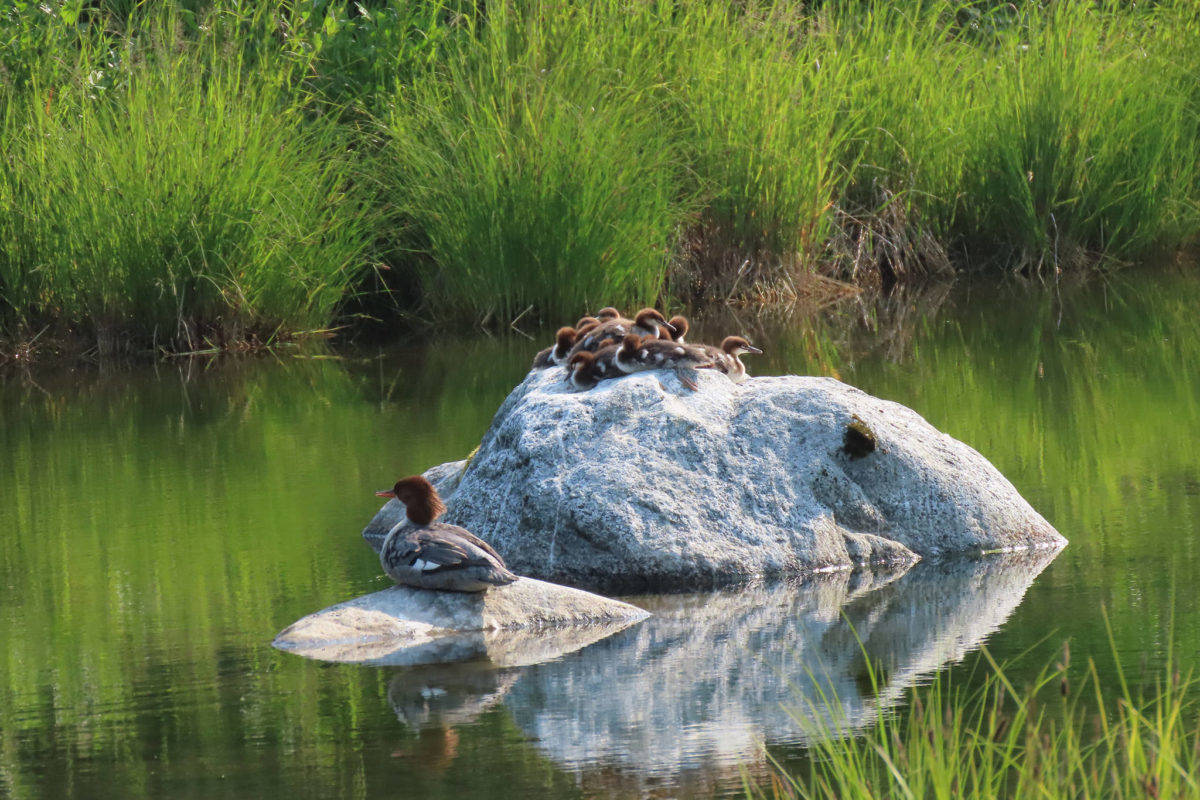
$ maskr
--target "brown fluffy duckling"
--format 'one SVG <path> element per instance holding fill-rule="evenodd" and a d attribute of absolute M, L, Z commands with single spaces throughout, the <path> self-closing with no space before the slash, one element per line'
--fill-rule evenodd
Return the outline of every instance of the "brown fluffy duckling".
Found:
<path fill-rule="evenodd" d="M 568 364 L 566 380 L 574 388 L 578 390 L 586 390 L 592 388 L 601 380 L 606 377 L 615 377 L 616 369 L 613 359 L 617 348 L 611 344 L 597 351 L 581 351 L 571 354 Z M 612 370 L 613 374 L 605 374 Z"/>
<path fill-rule="evenodd" d="M 734 383 L 741 383 L 748 377 L 744 364 L 740 361 L 740 356 L 747 353 L 756 354 L 762 354 L 762 350 L 751 345 L 743 336 L 728 336 L 722 342 L 719 348 L 708 345 L 703 346 L 711 359 L 711 367 L 728 375 Z"/>
<path fill-rule="evenodd" d="M 593 316 L 585 316 L 580 318 L 574 326 L 578 335 L 600 324 L 601 320 Z"/>
<path fill-rule="evenodd" d="M 659 338 L 668 338 L 678 343 L 685 343 L 684 337 L 688 333 L 690 326 L 688 321 L 683 315 L 674 315 L 668 320 L 668 324 L 672 332 L 669 335 L 661 330 Z"/>
<path fill-rule="evenodd" d="M 666 369 L 673 370 L 680 381 L 687 388 L 695 391 L 699 388 L 695 369 L 714 366 L 713 357 L 703 346 L 687 344 L 667 339 L 647 338 L 642 339 L 637 349 L 635 359 L 642 369 Z"/>
<path fill-rule="evenodd" d="M 668 336 L 673 332 L 662 314 L 653 308 L 645 308 L 638 312 L 633 321 L 619 317 L 606 320 L 578 336 L 571 355 L 581 351 L 596 351 L 607 345 L 619 343 L 625 335 L 630 333 L 657 338 L 662 330 L 666 330 Z"/>
<path fill-rule="evenodd" d="M 388 533 L 380 553 L 380 561 L 385 573 L 398 584 L 427 589 L 463 592 L 480 592 L 515 581 L 518 577 L 508 570 L 503 560 L 490 545 L 463 528 L 435 521 L 446 509 L 435 488 L 423 476 L 412 476 L 397 481 L 391 490 L 376 492 L 377 496 L 397 499 L 405 505 L 407 517 L 414 527 L 408 528 L 399 523 Z"/>
<path fill-rule="evenodd" d="M 622 316 L 619 310 L 613 307 L 604 307 L 597 312 L 596 316 L 601 321 L 606 321 L 612 319 L 620 319 Z"/>
<path fill-rule="evenodd" d="M 577 329 L 570 327 L 562 327 L 556 332 L 555 345 L 541 351 L 536 355 L 532 365 L 534 369 L 544 368 L 555 365 L 565 365 L 570 351 L 577 337 Z"/>

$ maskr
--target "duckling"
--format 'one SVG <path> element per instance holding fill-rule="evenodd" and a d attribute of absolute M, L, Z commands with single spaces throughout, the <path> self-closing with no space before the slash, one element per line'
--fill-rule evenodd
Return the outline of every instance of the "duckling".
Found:
<path fill-rule="evenodd" d="M 630 333 L 625 335 L 620 346 L 612 356 L 612 361 L 617 370 L 617 374 L 626 374 L 655 368 L 646 363 L 637 356 L 644 338 L 635 333 Z"/>
<path fill-rule="evenodd" d="M 382 546 L 380 560 L 385 573 L 398 584 L 427 589 L 462 592 L 482 592 L 493 586 L 501 586 L 514 582 L 518 577 L 508 570 L 503 560 L 490 545 L 463 528 L 435 521 L 446 509 L 435 488 L 423 476 L 412 476 L 397 481 L 392 489 L 376 492 L 377 496 L 397 499 L 405 505 L 407 518 L 416 527 L 407 529 L 401 523 L 392 528 Z"/>
<path fill-rule="evenodd" d="M 683 315 L 673 315 L 667 323 L 673 331 L 669 337 L 660 331 L 660 338 L 669 338 L 678 343 L 685 343 L 684 338 L 690 327 L 688 320 Z"/>
<path fill-rule="evenodd" d="M 567 367 L 567 375 L 564 380 L 571 384 L 576 390 L 586 390 L 595 386 L 600 379 L 596 373 L 595 368 L 596 353 L 589 351 L 582 351 L 571 354 Z"/>
<path fill-rule="evenodd" d="M 708 345 L 703 346 L 711 358 L 710 367 L 727 374 L 734 383 L 742 383 L 748 376 L 744 365 L 739 356 L 746 353 L 761 354 L 762 350 L 753 346 L 744 338 L 740 336 L 728 336 L 722 342 L 719 348 Z"/>
<path fill-rule="evenodd" d="M 627 333 L 634 333 L 643 336 L 658 337 L 664 326 L 668 331 L 668 335 L 673 332 L 661 313 L 652 308 L 645 308 L 638 312 L 634 320 L 628 320 L 619 317 L 605 320 L 578 337 L 572 351 L 572 354 L 585 350 L 595 351 L 607 345 L 619 342 Z"/>
<path fill-rule="evenodd" d="M 657 337 L 664 334 L 669 336 L 674 334 L 674 330 L 659 311 L 652 308 L 644 308 L 636 314 L 634 327 L 632 332 L 637 333 L 643 336 Z"/>
<path fill-rule="evenodd" d="M 602 321 L 606 321 L 612 319 L 619 319 L 623 317 L 617 308 L 611 307 L 604 307 L 597 312 L 596 316 Z"/>
<path fill-rule="evenodd" d="M 544 368 L 554 365 L 566 365 L 568 354 L 572 347 L 577 336 L 576 328 L 569 327 L 563 327 L 557 330 L 555 345 L 539 352 L 535 357 L 532 368 L 537 369 Z"/>
<path fill-rule="evenodd" d="M 643 369 L 671 369 L 686 388 L 696 392 L 699 387 L 695 369 L 714 367 L 713 356 L 702 346 L 676 342 L 668 339 L 647 338 L 642 339 L 636 354 L 637 361 L 644 365 Z"/>
<path fill-rule="evenodd" d="M 583 316 L 574 326 L 578 334 L 582 334 L 586 330 L 600 324 L 601 320 L 593 316 Z"/>

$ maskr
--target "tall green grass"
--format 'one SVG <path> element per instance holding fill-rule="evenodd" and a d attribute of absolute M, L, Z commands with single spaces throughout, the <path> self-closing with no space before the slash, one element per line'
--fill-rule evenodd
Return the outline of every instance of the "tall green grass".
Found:
<path fill-rule="evenodd" d="M 1196 12 L 1183 4 L 1160 4 L 1149 10 L 1080 2 L 989 9 L 963 3 L 828 3 L 816 11 L 795 2 L 721 4 L 687 0 L 665 6 L 608 2 L 584 10 L 543 3 L 497 4 L 455 51 L 387 101 L 386 193 L 409 225 L 424 292 L 445 310 L 517 312 L 529 304 L 565 315 L 601 300 L 631 304 L 658 300 L 668 266 L 675 294 L 729 292 L 763 282 L 796 285 L 814 271 L 858 282 L 888 280 L 977 264 L 1043 271 L 1137 258 L 1196 237 L 1200 139 L 1194 75 L 1200 43 Z"/>
<path fill-rule="evenodd" d="M 1200 217 L 1200 9 L 1183 0 L 1144 5 L 1079 0 L 1014 5 L 947 0 L 804 3 L 798 0 L 554 3 L 544 0 L 382 2 L 351 5 L 174 1 L 159 7 L 61 1 L 0 11 L 0 134 L 8 160 L 0 172 L 0 325 L 56 320 L 194 340 L 191 329 L 300 328 L 330 324 L 344 299 L 391 285 L 399 305 L 429 317 L 509 320 L 531 309 L 546 319 L 572 318 L 586 308 L 737 295 L 786 297 L 815 275 L 882 285 L 953 268 L 1017 269 L 1042 275 L 1131 261 L 1196 240 Z"/>
<path fill-rule="evenodd" d="M 684 154 L 673 128 L 663 73 L 663 41 L 650 13 L 615 2 L 571 6 L 536 2 L 525 8 L 504 2 L 489 4 L 487 18 L 442 59 L 397 92 L 384 113 L 387 140 L 380 157 L 387 169 L 384 196 L 413 234 L 420 257 L 412 260 L 425 295 L 440 310 L 494 313 L 510 320 L 529 306 L 568 313 L 609 302 L 631 303 L 656 297 L 662 289 L 676 230 L 685 210 L 680 185 Z"/>
<path fill-rule="evenodd" d="M 1027 23 L 1028 34 L 1005 36 L 996 53 L 997 64 L 986 69 L 982 86 L 989 96 L 989 112 L 977 122 L 964 184 L 960 232 L 965 241 L 1009 248 L 1027 260 L 1054 267 L 1080 261 L 1073 248 L 1116 258 L 1135 257 L 1155 246 L 1176 241 L 1195 231 L 1199 128 L 1194 93 L 1195 55 L 1181 62 L 1180 53 L 1162 45 L 1160 27 L 1189 36 L 1197 47 L 1194 11 L 1190 20 L 1179 17 L 1181 10 L 1165 8 L 1156 17 L 1124 14 L 1115 5 L 1097 10 L 1083 4 L 1055 4 Z"/>
<path fill-rule="evenodd" d="M 861 798 L 988 798 L 1200 798 L 1200 710 L 1196 700 L 1197 680 L 1192 672 L 1181 673 L 1177 663 L 1168 663 L 1156 682 L 1139 690 L 1117 667 L 1121 686 L 1115 706 L 1106 701 L 1099 673 L 1091 660 L 1080 675 L 1069 668 L 1069 649 L 1061 661 L 1043 670 L 1029 686 L 1015 686 L 1002 667 L 988 657 L 991 671 L 976 689 L 957 686 L 943 673 L 929 686 L 912 690 L 910 710 L 897 716 L 881 710 L 876 726 L 857 738 L 838 735 L 837 720 L 814 732 L 815 742 L 807 768 L 790 772 L 776 768 L 771 787 L 747 786 L 746 797 L 857 799 Z M 826 698 L 820 709 L 839 708 L 836 698 Z"/>
<path fill-rule="evenodd" d="M 147 27 L 138 35 L 157 39 L 133 52 L 131 39 L 117 40 L 131 49 L 109 51 L 109 58 L 130 60 L 104 69 L 83 60 L 71 83 L 34 84 L 8 104 L 1 129 L 6 155 L 0 174 L 0 313 L 26 328 L 60 319 L 77 324 L 105 344 L 132 336 L 164 344 L 194 346 L 201 341 L 323 326 L 367 262 L 368 216 L 351 181 L 345 134 L 331 122 L 307 115 L 270 70 L 243 70 L 237 43 L 186 42 L 175 32 Z"/>

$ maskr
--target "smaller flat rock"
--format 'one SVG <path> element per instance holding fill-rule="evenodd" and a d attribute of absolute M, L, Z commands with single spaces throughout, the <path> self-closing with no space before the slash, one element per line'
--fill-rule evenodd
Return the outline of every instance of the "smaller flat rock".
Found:
<path fill-rule="evenodd" d="M 456 661 L 491 655 L 506 664 L 538 661 L 569 652 L 649 617 L 647 612 L 632 605 L 568 587 L 521 577 L 516 582 L 481 593 L 439 592 L 398 585 L 350 600 L 303 617 L 282 631 L 272 643 L 278 649 L 327 661 L 408 664 Z"/>

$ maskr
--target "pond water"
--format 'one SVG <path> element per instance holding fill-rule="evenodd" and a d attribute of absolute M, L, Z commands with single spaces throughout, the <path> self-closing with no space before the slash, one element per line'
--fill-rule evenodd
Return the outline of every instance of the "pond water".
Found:
<path fill-rule="evenodd" d="M 1200 568 L 1200 317 L 1200 284 L 1187 275 L 1138 273 L 1126 282 L 1053 291 L 989 286 L 894 299 L 855 323 L 716 315 L 701 326 L 713 336 L 742 329 L 769 351 L 750 366 L 754 374 L 829 374 L 916 409 L 938 427 L 978 448 L 1072 543 L 1059 556 L 917 566 L 906 574 L 834 575 L 807 582 L 635 599 L 656 613 L 653 619 L 596 642 L 581 641 L 541 657 L 406 668 L 328 665 L 275 651 L 268 645 L 275 632 L 305 613 L 388 584 L 358 532 L 378 506 L 372 490 L 471 450 L 538 345 L 520 337 L 468 337 L 424 347 L 309 357 L 296 354 L 0 375 L 0 797 L 473 797 L 698 796 L 738 793 L 743 771 L 762 776 L 768 754 L 787 763 L 802 761 L 810 720 L 825 716 L 852 732 L 881 707 L 903 714 L 907 688 L 946 670 L 965 682 L 979 675 L 982 644 L 1026 681 L 1070 638 L 1073 664 L 1094 658 L 1109 677 L 1114 649 L 1135 675 L 1150 680 L 1170 648 L 1193 660 L 1200 644 L 1200 611 L 1192 581 Z M 867 675 L 862 650 L 885 666 L 878 686 Z M 817 699 L 836 696 L 835 714 Z"/>

